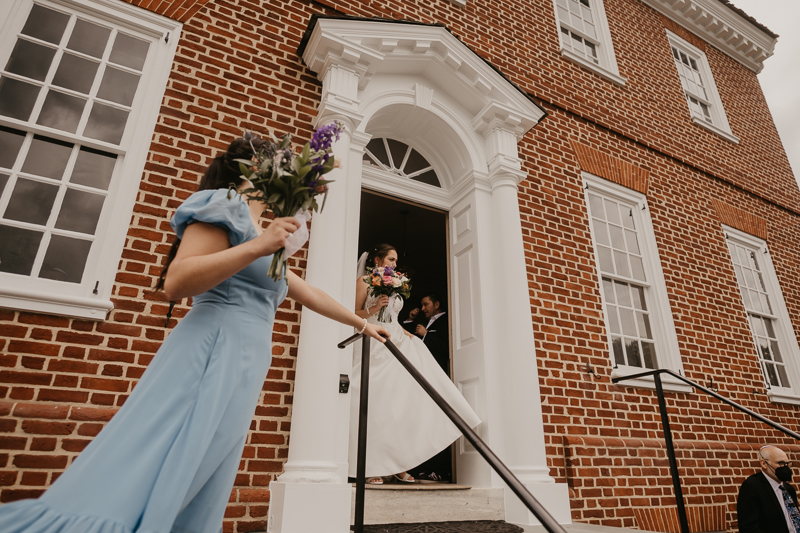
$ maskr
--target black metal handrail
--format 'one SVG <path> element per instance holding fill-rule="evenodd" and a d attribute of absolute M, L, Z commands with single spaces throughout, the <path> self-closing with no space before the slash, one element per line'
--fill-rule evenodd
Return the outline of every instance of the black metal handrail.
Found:
<path fill-rule="evenodd" d="M 668 369 L 659 369 L 625 376 L 612 378 L 613 383 L 646 377 L 653 376 L 658 400 L 659 408 L 667 451 L 677 507 L 678 516 L 681 528 L 681 533 L 690 533 L 688 522 L 677 465 L 661 378 L 661 374 L 668 374 L 703 392 L 772 427 L 795 439 L 800 441 L 800 435 L 773 421 L 681 375 Z"/>
<path fill-rule="evenodd" d="M 457 427 L 465 437 L 541 523 L 549 533 L 567 533 L 564 529 L 553 517 L 533 496 L 510 470 L 463 419 L 444 399 L 391 341 L 386 338 L 385 345 L 390 351 Z M 366 450 L 369 374 L 369 337 L 363 334 L 356 334 L 338 344 L 338 348 L 343 348 L 363 337 L 358 438 L 355 516 L 354 525 L 350 528 L 356 533 L 363 533 L 365 479 L 366 467 Z"/>

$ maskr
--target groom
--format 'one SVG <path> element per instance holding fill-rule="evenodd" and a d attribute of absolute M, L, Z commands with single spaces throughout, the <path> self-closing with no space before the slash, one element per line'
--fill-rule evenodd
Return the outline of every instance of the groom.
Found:
<path fill-rule="evenodd" d="M 403 323 L 404 328 L 421 338 L 428 349 L 446 374 L 450 378 L 450 358 L 448 320 L 446 313 L 445 304 L 438 295 L 433 293 L 421 298 L 421 319 L 419 317 L 420 309 L 414 309 L 410 311 L 408 320 Z M 421 482 L 450 482 L 452 474 L 452 467 L 451 448 L 449 446 L 436 455 L 415 468 L 408 471 Z"/>
<path fill-rule="evenodd" d="M 446 314 L 445 304 L 437 294 L 432 293 L 423 297 L 421 301 L 421 308 L 422 320 L 416 320 L 421 312 L 417 307 L 409 312 L 409 319 L 403 323 L 403 327 L 410 332 L 421 338 L 428 349 L 447 375 L 450 376 L 450 359 L 448 321 Z"/>

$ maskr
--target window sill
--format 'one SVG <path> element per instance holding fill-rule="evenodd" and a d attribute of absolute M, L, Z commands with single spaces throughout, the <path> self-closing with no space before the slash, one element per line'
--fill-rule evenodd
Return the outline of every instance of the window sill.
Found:
<path fill-rule="evenodd" d="M 567 59 L 583 67 L 588 69 L 604 78 L 621 87 L 625 87 L 626 80 L 617 74 L 603 67 L 585 59 L 566 49 L 562 48 L 561 51 L 561 55 Z"/>
<path fill-rule="evenodd" d="M 0 290 L 0 307 L 46 314 L 74 317 L 100 321 L 105 319 L 109 311 L 113 309 L 113 303 L 109 300 L 104 300 L 100 298 L 91 298 L 16 290 L 3 286 Z"/>
<path fill-rule="evenodd" d="M 688 393 L 692 393 L 694 388 L 675 378 L 669 375 L 662 375 L 662 389 L 669 392 Z M 618 386 L 625 387 L 643 388 L 655 390 L 655 382 L 652 376 L 629 380 L 615 384 Z M 616 378 L 628 376 L 648 371 L 649 369 L 626 367 L 618 367 L 612 370 L 611 378 Z"/>
<path fill-rule="evenodd" d="M 772 403 L 795 405 L 800 405 L 800 396 L 788 391 L 784 393 L 785 392 L 777 392 L 773 389 L 767 390 L 767 395 L 769 399 Z"/>
<path fill-rule="evenodd" d="M 735 144 L 739 144 L 739 138 L 738 138 L 730 133 L 725 131 L 718 127 L 694 116 L 692 116 L 692 121 L 696 124 L 714 133 Z"/>

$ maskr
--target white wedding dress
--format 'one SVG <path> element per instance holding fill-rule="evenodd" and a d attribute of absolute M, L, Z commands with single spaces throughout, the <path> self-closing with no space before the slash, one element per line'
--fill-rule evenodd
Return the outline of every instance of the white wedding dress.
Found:
<path fill-rule="evenodd" d="M 444 449 L 462 434 L 387 348 L 372 338 L 370 344 L 370 367 L 366 473 L 367 477 L 386 476 L 402 472 L 417 466 Z M 403 306 L 403 299 L 396 296 L 384 312 L 391 315 L 391 322 L 379 322 L 390 332 L 392 341 L 399 349 L 467 423 L 474 428 L 480 423 L 480 419 L 436 361 L 420 338 L 407 336 L 398 320 L 398 314 Z M 356 477 L 361 365 L 362 350 L 360 340 L 355 346 L 350 392 L 351 396 L 349 455 L 349 477 Z M 377 297 L 367 296 L 365 308 L 376 305 Z M 368 319 L 372 323 L 378 323 L 377 313 Z"/>

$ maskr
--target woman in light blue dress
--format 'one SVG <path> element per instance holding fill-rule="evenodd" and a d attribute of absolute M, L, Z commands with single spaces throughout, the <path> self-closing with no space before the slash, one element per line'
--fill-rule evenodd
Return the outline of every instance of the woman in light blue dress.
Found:
<path fill-rule="evenodd" d="M 227 192 L 228 183 L 245 184 L 233 159 L 251 157 L 249 145 L 239 138 L 209 168 L 197 191 L 178 208 L 171 222 L 181 244 L 170 255 L 160 284 L 172 301 L 194 295 L 193 308 L 168 337 L 120 411 L 60 477 L 39 499 L 17 501 L 0 507 L 0 533 L 219 533 L 250 425 L 271 360 L 271 342 L 274 314 L 287 295 L 312 311 L 351 326 L 381 341 L 382 327 L 367 322 L 289 271 L 288 281 L 275 282 L 266 275 L 272 253 L 284 246 L 287 237 L 300 226 L 294 218 L 275 219 L 263 232 L 258 220 L 264 205 Z"/>

